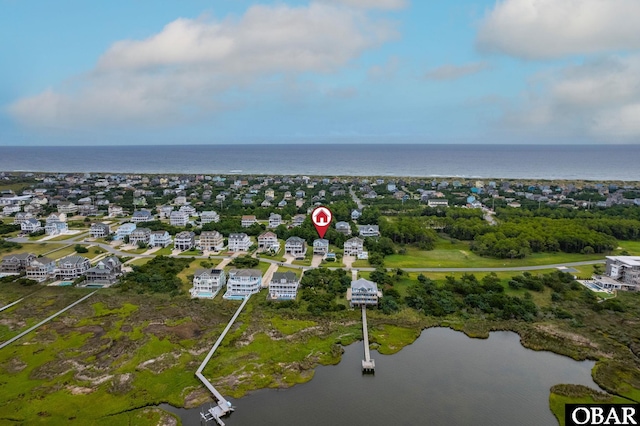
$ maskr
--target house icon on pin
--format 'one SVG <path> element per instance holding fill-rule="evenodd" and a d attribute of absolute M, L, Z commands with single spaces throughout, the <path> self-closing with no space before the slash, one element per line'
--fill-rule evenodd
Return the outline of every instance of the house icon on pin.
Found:
<path fill-rule="evenodd" d="M 321 210 L 315 215 L 316 223 L 320 225 L 328 223 L 329 217 L 325 211 L 323 210 Z"/>

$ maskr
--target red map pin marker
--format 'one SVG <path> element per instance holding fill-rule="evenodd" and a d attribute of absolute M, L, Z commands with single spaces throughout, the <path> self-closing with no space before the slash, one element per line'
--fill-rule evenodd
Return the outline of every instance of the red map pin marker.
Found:
<path fill-rule="evenodd" d="M 327 231 L 330 225 L 332 218 L 332 212 L 328 208 L 323 206 L 319 206 L 312 211 L 311 216 L 312 221 L 320 237 L 323 238 Z"/>

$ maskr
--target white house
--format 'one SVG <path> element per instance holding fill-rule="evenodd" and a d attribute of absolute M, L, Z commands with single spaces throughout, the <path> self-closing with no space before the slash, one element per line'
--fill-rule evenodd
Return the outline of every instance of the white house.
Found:
<path fill-rule="evenodd" d="M 193 286 L 190 290 L 190 294 L 192 298 L 206 298 L 213 299 L 215 296 L 226 283 L 226 276 L 224 270 L 220 269 L 199 269 L 195 271 L 193 281 Z"/>
<path fill-rule="evenodd" d="M 170 220 L 170 224 L 173 226 L 177 226 L 182 227 L 186 226 L 189 220 L 189 216 L 186 212 L 180 211 L 172 211 L 169 216 Z"/>
<path fill-rule="evenodd" d="M 154 220 L 153 216 L 150 211 L 146 210 L 138 210 L 133 213 L 131 220 L 131 222 L 135 223 L 139 223 L 143 222 L 152 221 Z"/>
<path fill-rule="evenodd" d="M 57 206 L 57 209 L 59 213 L 72 214 L 77 212 L 78 210 L 78 206 L 71 202 L 66 201 L 62 201 L 64 202 L 60 202 Z"/>
<path fill-rule="evenodd" d="M 170 234 L 165 230 L 158 231 L 151 231 L 149 238 L 149 243 L 148 243 L 150 247 L 165 247 L 169 246 L 172 242 L 172 238 Z"/>
<path fill-rule="evenodd" d="M 313 241 L 313 254 L 316 255 L 325 255 L 328 253 L 329 249 L 329 241 L 326 239 L 317 239 Z"/>
<path fill-rule="evenodd" d="M 379 227 L 378 225 L 360 225 L 358 226 L 359 234 L 362 237 L 378 237 L 380 236 Z"/>
<path fill-rule="evenodd" d="M 269 290 L 268 298 L 271 300 L 296 300 L 297 290 L 299 286 L 299 280 L 296 274 L 292 272 L 275 272 L 269 284 Z"/>
<path fill-rule="evenodd" d="M 203 211 L 200 216 L 201 224 L 205 224 L 213 222 L 217 223 L 218 221 L 219 223 L 220 218 L 217 212 L 213 211 Z"/>
<path fill-rule="evenodd" d="M 269 218 L 268 228 L 276 228 L 280 225 L 282 224 L 282 216 L 278 214 L 272 213 Z"/>
<path fill-rule="evenodd" d="M 215 251 L 219 251 L 223 249 L 224 245 L 224 238 L 220 232 L 216 231 L 203 231 L 200 236 L 200 243 L 199 243 L 201 250 Z"/>
<path fill-rule="evenodd" d="M 62 280 L 73 280 L 84 274 L 91 266 L 89 259 L 81 256 L 68 256 L 58 261 L 54 272 L 57 279 Z"/>
<path fill-rule="evenodd" d="M 344 256 L 357 256 L 363 252 L 363 245 L 364 241 L 358 237 L 354 237 L 344 242 Z"/>
<path fill-rule="evenodd" d="M 45 226 L 45 231 L 46 235 L 51 235 L 49 236 L 58 235 L 64 233 L 68 231 L 68 224 L 65 222 L 57 221 L 53 221 L 51 222 L 47 222 Z"/>
<path fill-rule="evenodd" d="M 29 212 L 19 212 L 19 208 L 21 208 L 19 206 L 15 206 L 16 207 L 18 207 L 18 213 L 15 215 L 13 223 L 14 224 L 18 225 L 29 219 L 34 218 L 33 214 Z M 9 213 L 3 210 L 3 214 L 8 215 L 12 214 L 13 212 Z M 6 205 L 5 209 L 8 207 L 14 207 L 14 206 L 7 206 Z"/>
<path fill-rule="evenodd" d="M 233 252 L 248 251 L 251 246 L 251 241 L 248 235 L 244 233 L 230 233 L 228 240 L 228 250 Z"/>
<path fill-rule="evenodd" d="M 431 208 L 438 207 L 448 207 L 448 200 L 446 199 L 429 199 L 427 202 L 428 207 L 433 207 Z"/>
<path fill-rule="evenodd" d="M 51 213 L 46 219 L 46 223 L 53 222 L 66 222 L 67 220 L 67 216 L 65 213 L 61 213 L 55 214 L 57 213 Z"/>
<path fill-rule="evenodd" d="M 364 305 L 369 306 L 374 306 L 378 304 L 378 300 L 382 297 L 382 292 L 378 290 L 377 284 L 373 282 L 362 278 L 351 282 L 351 286 L 347 292 L 347 299 L 350 303 L 351 307 Z"/>
<path fill-rule="evenodd" d="M 151 231 L 149 228 L 136 228 L 129 236 L 129 243 L 135 245 L 139 244 L 143 244 L 148 245 L 150 241 Z"/>
<path fill-rule="evenodd" d="M 244 227 L 249 227 L 258 222 L 255 215 L 243 215 L 241 219 L 241 226 Z"/>
<path fill-rule="evenodd" d="M 606 280 L 599 280 L 604 282 L 600 284 L 605 288 L 633 290 L 640 290 L 640 256 L 606 256 L 606 276 L 610 278 L 610 282 L 606 282 Z"/>
<path fill-rule="evenodd" d="M 183 231 L 176 234 L 174 242 L 174 247 L 179 250 L 185 251 L 190 249 L 195 246 L 195 233 L 188 231 Z"/>
<path fill-rule="evenodd" d="M 108 209 L 108 213 L 109 217 L 112 217 L 123 216 L 124 214 L 123 208 L 121 206 L 113 205 L 109 205 Z"/>
<path fill-rule="evenodd" d="M 351 219 L 354 220 L 358 220 L 361 216 L 362 214 L 360 210 L 354 209 L 351 213 Z"/>
<path fill-rule="evenodd" d="M 337 222 L 335 226 L 337 231 L 340 233 L 344 235 L 351 235 L 351 228 L 349 223 L 348 222 L 340 221 L 342 222 Z"/>
<path fill-rule="evenodd" d="M 229 275 L 227 283 L 227 290 L 223 297 L 226 299 L 240 299 L 252 294 L 258 293 L 260 291 L 262 283 L 262 276 L 260 270 L 252 269 L 233 269 L 229 271 Z"/>
<path fill-rule="evenodd" d="M 114 238 L 116 240 L 124 240 L 125 236 L 129 236 L 136 229 L 136 225 L 133 223 L 124 223 L 116 230 L 116 234 Z"/>
<path fill-rule="evenodd" d="M 276 234 L 272 232 L 268 231 L 259 235 L 257 239 L 258 241 L 258 250 L 262 252 L 270 251 L 274 252 L 278 252 L 280 249 L 280 243 Z"/>
<path fill-rule="evenodd" d="M 300 237 L 292 236 L 286 240 L 285 245 L 285 253 L 290 254 L 296 257 L 303 257 L 306 253 L 306 241 Z"/>
<path fill-rule="evenodd" d="M 297 215 L 295 215 L 292 222 L 292 226 L 295 227 L 300 226 L 303 224 L 306 217 L 305 215 L 299 214 Z"/>
<path fill-rule="evenodd" d="M 187 204 L 180 207 L 179 211 L 186 213 L 189 216 L 195 216 L 196 214 L 196 209 L 192 206 Z"/>
<path fill-rule="evenodd" d="M 98 222 L 96 223 L 92 223 L 91 227 L 90 228 L 90 233 L 91 237 L 96 238 L 103 238 L 107 236 L 111 233 L 111 230 L 110 225 Z"/>
<path fill-rule="evenodd" d="M 21 211 L 21 206 L 11 204 L 13 205 L 7 205 L 3 207 L 3 215 L 8 216 L 14 213 L 17 213 Z"/>
<path fill-rule="evenodd" d="M 46 257 L 40 257 L 32 260 L 29 265 L 26 269 L 26 278 L 40 282 L 45 281 L 53 276 L 55 268 L 55 261 Z"/>
<path fill-rule="evenodd" d="M 22 233 L 23 232 L 29 233 L 33 233 L 41 230 L 42 229 L 41 222 L 35 218 L 31 218 L 26 220 L 20 224 Z"/>

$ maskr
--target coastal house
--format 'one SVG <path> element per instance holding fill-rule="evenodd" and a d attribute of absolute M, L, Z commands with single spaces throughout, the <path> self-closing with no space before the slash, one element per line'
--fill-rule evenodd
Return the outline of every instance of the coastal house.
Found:
<path fill-rule="evenodd" d="M 201 250 L 214 251 L 219 251 L 223 249 L 224 245 L 224 238 L 220 232 L 216 231 L 203 231 L 200 236 L 200 243 L 199 243 Z"/>
<path fill-rule="evenodd" d="M 251 241 L 248 235 L 244 233 L 230 233 L 228 240 L 228 250 L 234 252 L 248 251 L 251 246 Z"/>
<path fill-rule="evenodd" d="M 326 255 L 329 251 L 329 240 L 325 239 L 317 239 L 313 241 L 313 254 L 316 255 Z"/>
<path fill-rule="evenodd" d="M 229 272 L 229 276 L 227 282 L 227 290 L 223 297 L 226 299 L 240 299 L 252 294 L 258 293 L 260 291 L 262 283 L 262 276 L 260 270 L 252 269 L 231 269 Z"/>
<path fill-rule="evenodd" d="M 52 236 L 57 235 L 68 232 L 68 224 L 65 222 L 57 221 L 53 221 L 49 222 L 49 220 L 45 225 L 45 231 L 46 235 Z"/>
<path fill-rule="evenodd" d="M 448 207 L 448 200 L 446 199 L 429 199 L 427 202 L 427 206 L 432 208 L 441 207 Z"/>
<path fill-rule="evenodd" d="M 119 259 L 114 256 L 110 256 L 101 260 L 93 267 L 88 269 L 85 273 L 85 284 L 90 285 L 107 287 L 116 283 L 120 275 L 122 275 L 122 265 Z"/>
<path fill-rule="evenodd" d="M 18 213 L 20 212 L 22 207 L 18 205 L 12 205 L 7 205 L 3 207 L 3 215 L 5 216 L 9 216 L 14 213 Z"/>
<path fill-rule="evenodd" d="M 244 227 L 249 227 L 258 222 L 255 215 L 243 215 L 241 219 L 241 226 Z"/>
<path fill-rule="evenodd" d="M 170 234 L 165 230 L 161 230 L 159 231 L 151 231 L 149 238 L 149 244 L 148 242 L 149 247 L 162 247 L 160 248 L 168 247 L 172 242 L 172 238 Z"/>
<path fill-rule="evenodd" d="M 111 217 L 117 217 L 122 216 L 124 215 L 124 211 L 122 207 L 120 206 L 111 204 L 108 208 L 108 216 Z"/>
<path fill-rule="evenodd" d="M 190 231 L 183 231 L 176 234 L 174 242 L 174 248 L 183 251 L 189 250 L 195 246 L 195 233 Z"/>
<path fill-rule="evenodd" d="M 64 213 L 68 215 L 70 214 L 74 214 L 78 212 L 78 206 L 75 204 L 71 202 L 67 201 L 63 201 L 59 203 L 58 202 L 57 209 L 59 213 Z"/>
<path fill-rule="evenodd" d="M 364 241 L 358 237 L 354 237 L 344 242 L 344 256 L 357 256 L 363 252 L 363 245 Z"/>
<path fill-rule="evenodd" d="M 174 207 L 170 205 L 164 205 L 166 206 L 161 206 L 158 210 L 160 219 L 161 218 L 169 218 L 171 213 L 174 209 Z"/>
<path fill-rule="evenodd" d="M 257 239 L 258 241 L 258 250 L 262 252 L 270 251 L 273 252 L 278 252 L 280 249 L 280 243 L 276 234 L 272 232 L 268 231 L 259 235 Z"/>
<path fill-rule="evenodd" d="M 130 236 L 132 232 L 136 229 L 136 225 L 133 223 L 124 223 L 116 230 L 116 234 L 114 238 L 116 240 L 124 240 L 126 236 L 127 237 Z"/>
<path fill-rule="evenodd" d="M 379 227 L 378 225 L 359 225 L 358 227 L 359 235 L 364 238 L 365 237 L 378 237 L 380 236 Z"/>
<path fill-rule="evenodd" d="M 296 274 L 292 272 L 275 272 L 272 277 L 268 289 L 268 300 L 296 300 L 297 292 L 299 285 L 299 280 Z"/>
<path fill-rule="evenodd" d="M 351 235 L 351 227 L 349 223 L 348 222 L 340 221 L 341 222 L 337 222 L 335 226 L 337 231 L 342 234 L 345 235 Z"/>
<path fill-rule="evenodd" d="M 173 226 L 183 227 L 186 226 L 189 220 L 189 216 L 186 212 L 180 211 L 171 211 L 169 218 L 170 220 L 170 224 Z"/>
<path fill-rule="evenodd" d="M 215 223 L 219 222 L 220 218 L 217 212 L 213 211 L 205 211 L 201 213 L 200 218 L 201 224 L 205 224 L 215 222 Z"/>
<path fill-rule="evenodd" d="M 41 222 L 35 218 L 31 218 L 26 220 L 20 224 L 22 233 L 34 233 L 39 231 L 42 229 Z"/>
<path fill-rule="evenodd" d="M 146 222 L 154 220 L 153 216 L 150 211 L 146 210 L 138 210 L 133 213 L 131 220 L 131 222 L 136 223 Z"/>
<path fill-rule="evenodd" d="M 97 216 L 98 214 L 98 208 L 96 205 L 90 204 L 83 204 L 78 206 L 78 214 L 84 216 Z"/>
<path fill-rule="evenodd" d="M 289 254 L 295 257 L 304 257 L 306 253 L 306 241 L 300 237 L 292 236 L 286 240 L 285 245 L 285 254 Z"/>
<path fill-rule="evenodd" d="M 306 217 L 305 215 L 299 214 L 297 215 L 295 215 L 292 222 L 292 226 L 295 227 L 301 226 L 303 224 Z"/>
<path fill-rule="evenodd" d="M 110 234 L 111 233 L 111 229 L 109 225 L 99 222 L 95 222 L 97 223 L 92 223 L 90 229 L 90 233 L 91 237 L 96 238 L 104 238 Z"/>
<path fill-rule="evenodd" d="M 351 219 L 354 220 L 354 221 L 359 219 L 362 215 L 361 211 L 356 209 L 354 209 L 351 213 Z"/>
<path fill-rule="evenodd" d="M 18 208 L 17 212 L 14 218 L 13 224 L 18 225 L 19 225 L 28 220 L 34 218 L 33 214 L 29 212 L 19 212 L 20 207 L 18 206 L 14 206 Z M 4 210 L 8 207 L 15 207 L 13 206 L 7 206 L 3 209 L 3 213 L 6 217 L 7 216 L 16 212 L 14 211 Z"/>
<path fill-rule="evenodd" d="M 267 227 L 272 229 L 277 227 L 282 224 L 282 216 L 279 214 L 272 213 L 269 218 L 268 226 Z"/>
<path fill-rule="evenodd" d="M 640 290 L 640 256 L 606 256 L 606 270 L 605 274 L 611 281 L 608 283 L 604 282 L 602 286 L 605 288 L 631 290 Z"/>
<path fill-rule="evenodd" d="M 4 257 L 0 263 L 0 272 L 5 273 L 14 274 L 18 274 L 25 271 L 26 269 L 35 258 L 36 260 L 36 255 L 31 253 L 18 253 L 16 254 L 8 255 Z"/>
<path fill-rule="evenodd" d="M 64 213 L 51 213 L 46 219 L 46 223 L 55 222 L 66 222 L 67 220 L 67 215 Z"/>
<path fill-rule="evenodd" d="M 189 217 L 197 215 L 196 214 L 196 209 L 192 206 L 188 204 L 180 207 L 179 211 L 186 213 Z"/>
<path fill-rule="evenodd" d="M 81 256 L 68 256 L 58 261 L 54 272 L 56 279 L 72 281 L 82 275 L 91 267 L 89 259 Z"/>
<path fill-rule="evenodd" d="M 26 268 L 26 278 L 40 282 L 45 281 L 53 277 L 55 269 L 55 261 L 49 258 L 45 257 L 40 257 L 31 260 L 30 264 Z"/>
<path fill-rule="evenodd" d="M 362 278 L 351 282 L 351 286 L 347 291 L 347 299 L 352 307 L 365 305 L 366 306 L 373 306 L 377 305 L 379 300 L 382 296 L 382 292 L 378 290 L 377 284 L 373 282 Z"/>
<path fill-rule="evenodd" d="M 224 270 L 220 269 L 199 269 L 194 272 L 193 285 L 190 291 L 191 298 L 207 298 L 212 299 L 224 286 L 226 282 L 226 276 Z"/>
<path fill-rule="evenodd" d="M 149 228 L 136 228 L 129 236 L 129 243 L 135 245 L 149 245 L 150 241 L 151 231 Z"/>

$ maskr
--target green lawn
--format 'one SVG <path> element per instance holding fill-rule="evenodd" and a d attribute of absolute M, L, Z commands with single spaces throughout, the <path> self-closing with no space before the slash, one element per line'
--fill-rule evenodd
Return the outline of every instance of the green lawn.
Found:
<path fill-rule="evenodd" d="M 132 265 L 141 266 L 145 264 L 151 260 L 151 258 L 138 258 L 128 263 L 128 265 Z"/>
<path fill-rule="evenodd" d="M 616 252 L 616 254 L 620 254 L 620 252 L 625 251 L 629 253 L 629 255 L 640 255 L 640 241 L 619 241 L 619 248 Z"/>
<path fill-rule="evenodd" d="M 173 250 L 169 247 L 164 247 L 166 248 L 162 248 L 153 253 L 154 255 L 159 256 L 167 256 L 171 255 L 172 251 Z"/>
<path fill-rule="evenodd" d="M 301 273 L 301 270 L 299 269 L 280 266 L 279 268 L 278 266 L 277 272 L 282 273 L 289 272 L 293 272 L 298 277 L 300 277 Z"/>

